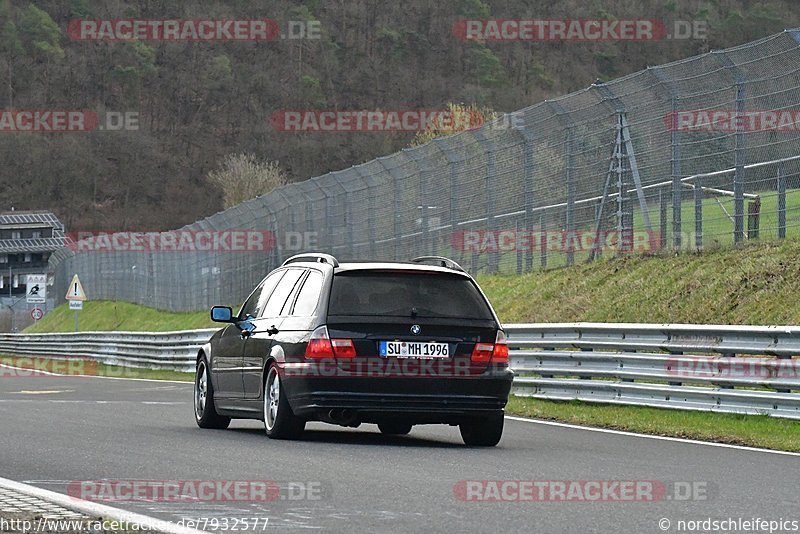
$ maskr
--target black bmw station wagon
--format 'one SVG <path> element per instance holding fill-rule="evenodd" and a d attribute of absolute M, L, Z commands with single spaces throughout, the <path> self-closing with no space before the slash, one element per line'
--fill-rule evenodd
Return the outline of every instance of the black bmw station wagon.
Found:
<path fill-rule="evenodd" d="M 504 410 L 512 383 L 506 339 L 499 320 L 475 280 L 453 261 L 442 257 L 420 257 L 409 262 L 341 263 L 328 254 L 304 253 L 290 258 L 263 279 L 234 316 L 230 307 L 216 306 L 211 309 L 212 320 L 226 324 L 198 352 L 194 397 L 195 419 L 201 428 L 227 428 L 232 418 L 263 419 L 269 438 L 298 438 L 309 420 L 351 427 L 373 422 L 385 434 L 408 434 L 414 424 L 456 424 L 466 445 L 495 446 L 502 436 Z"/>

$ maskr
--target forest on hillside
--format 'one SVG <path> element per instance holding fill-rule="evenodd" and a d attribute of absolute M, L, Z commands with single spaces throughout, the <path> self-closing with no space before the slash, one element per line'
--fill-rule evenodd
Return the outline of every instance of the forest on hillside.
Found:
<path fill-rule="evenodd" d="M 257 2 L 251 0 L 139 1 L 40 0 L 35 2 L 0 0 L 0 110 L 84 110 L 136 114 L 136 130 L 53 133 L 0 133 L 0 209 L 52 209 L 70 229 L 157 230 L 178 227 L 223 209 L 223 194 L 210 176 L 230 154 L 246 153 L 264 161 L 277 161 L 290 182 L 303 180 L 399 150 L 412 142 L 413 132 L 354 133 L 278 132 L 269 120 L 277 110 L 306 109 L 442 109 L 453 101 L 508 112 L 587 86 L 598 79 L 607 80 L 655 65 L 754 40 L 800 24 L 796 0 L 605 0 L 462 0 L 383 2 L 368 0 L 312 0 Z M 467 42 L 454 36 L 454 23 L 465 18 L 639 19 L 706 21 L 708 30 L 703 38 L 667 41 L 549 42 Z M 69 23 L 77 19 L 261 19 L 285 21 L 319 21 L 320 38 L 241 42 L 232 41 L 76 40 L 68 32 Z"/>

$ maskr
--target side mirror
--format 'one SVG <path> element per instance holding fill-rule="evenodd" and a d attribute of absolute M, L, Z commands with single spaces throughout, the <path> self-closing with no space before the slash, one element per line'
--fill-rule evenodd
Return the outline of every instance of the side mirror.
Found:
<path fill-rule="evenodd" d="M 215 322 L 229 323 L 233 322 L 232 309 L 226 306 L 213 306 L 211 309 L 211 320 Z"/>

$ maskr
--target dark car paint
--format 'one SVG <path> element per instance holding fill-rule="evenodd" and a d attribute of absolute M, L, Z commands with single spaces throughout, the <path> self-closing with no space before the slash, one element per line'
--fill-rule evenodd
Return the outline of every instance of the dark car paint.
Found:
<path fill-rule="evenodd" d="M 463 334 L 440 337 L 454 348 L 455 359 L 468 359 L 473 344 L 478 341 L 492 342 L 500 324 L 492 309 L 493 321 L 420 318 L 395 318 L 370 317 L 372 332 L 361 331 L 365 317 L 327 317 L 328 300 L 334 274 L 340 272 L 381 268 L 389 270 L 403 269 L 455 273 L 448 269 L 426 266 L 404 266 L 368 263 L 346 264 L 336 270 L 329 265 L 294 263 L 291 268 L 315 269 L 324 276 L 317 309 L 311 317 L 290 316 L 240 319 L 215 333 L 208 344 L 211 354 L 209 369 L 215 390 L 217 411 L 224 416 L 263 419 L 263 386 L 267 368 L 274 360 L 283 373 L 288 368 L 306 365 L 305 347 L 314 329 L 327 323 L 332 338 L 339 336 L 353 339 L 362 354 L 380 338 L 382 330 L 393 339 L 415 339 L 409 332 L 410 324 L 420 324 L 426 332 L 459 325 Z M 311 419 L 319 419 L 319 412 L 335 408 L 358 409 L 364 422 L 407 418 L 418 423 L 457 423 L 462 416 L 502 410 L 510 390 L 513 375 L 507 367 L 483 366 L 474 370 L 471 377 L 453 378 L 428 378 L 421 384 L 418 380 L 396 377 L 374 378 L 338 376 L 333 389 L 329 380 L 284 377 L 283 384 L 291 407 L 296 414 Z M 304 273 L 291 294 L 292 306 L 308 274 Z M 288 267 L 281 267 L 267 275 Z M 417 396 L 409 401 L 409 394 Z M 267 333 L 276 328 L 278 333 Z"/>

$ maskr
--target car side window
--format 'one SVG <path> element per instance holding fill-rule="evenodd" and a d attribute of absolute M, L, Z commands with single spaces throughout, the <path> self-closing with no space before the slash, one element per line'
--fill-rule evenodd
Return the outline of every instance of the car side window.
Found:
<path fill-rule="evenodd" d="M 323 277 L 321 273 L 317 271 L 311 270 L 298 294 L 293 310 L 292 315 L 297 316 L 311 316 L 317 308 L 318 303 L 322 287 Z"/>
<path fill-rule="evenodd" d="M 249 315 L 256 318 L 258 307 L 258 302 L 264 284 L 262 282 L 251 294 L 243 304 L 238 315 L 239 320 L 244 320 Z"/>
<path fill-rule="evenodd" d="M 284 269 L 280 271 L 277 271 L 271 274 L 264 280 L 257 306 L 257 310 L 264 310 L 267 302 L 269 298 L 272 294 L 275 288 L 286 272 Z"/>
<path fill-rule="evenodd" d="M 260 317 L 275 317 L 279 315 L 287 299 L 304 272 L 304 269 L 288 269 L 270 296 L 264 308 L 261 313 Z"/>

